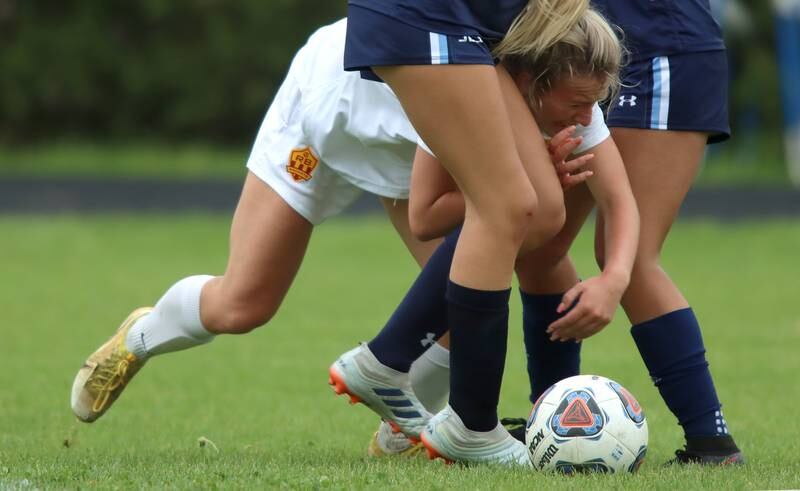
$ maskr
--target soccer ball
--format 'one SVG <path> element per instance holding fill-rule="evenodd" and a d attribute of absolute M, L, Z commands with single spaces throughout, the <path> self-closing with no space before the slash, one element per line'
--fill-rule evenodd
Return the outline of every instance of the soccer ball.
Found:
<path fill-rule="evenodd" d="M 533 466 L 541 470 L 553 470 L 565 473 L 586 472 L 602 472 L 606 473 L 635 472 L 644 460 L 648 442 L 648 429 L 643 410 L 632 394 L 615 381 L 597 375 L 582 375 L 563 379 L 546 390 L 536 402 L 528 419 L 526 430 L 526 443 Z"/>

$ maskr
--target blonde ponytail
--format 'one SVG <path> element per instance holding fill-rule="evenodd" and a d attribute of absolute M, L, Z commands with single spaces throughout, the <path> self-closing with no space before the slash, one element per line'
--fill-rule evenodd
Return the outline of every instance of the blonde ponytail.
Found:
<path fill-rule="evenodd" d="M 494 55 L 499 58 L 505 56 L 523 53 L 537 56 L 559 41 L 582 17 L 589 7 L 589 0 L 530 0 L 528 4 L 512 24 L 503 40 L 498 44 L 494 51 Z"/>

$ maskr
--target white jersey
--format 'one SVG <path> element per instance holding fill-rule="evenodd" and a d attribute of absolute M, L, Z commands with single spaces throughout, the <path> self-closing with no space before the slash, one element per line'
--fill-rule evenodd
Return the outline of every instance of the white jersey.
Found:
<path fill-rule="evenodd" d="M 247 163 L 247 168 L 273 189 L 296 211 L 315 225 L 340 212 L 356 199 L 362 191 L 393 199 L 407 199 L 409 191 L 411 168 L 418 137 L 396 97 L 387 84 L 362 79 L 359 72 L 347 72 L 342 68 L 347 23 L 344 19 L 315 31 L 294 57 L 286 77 L 276 94 L 263 121 Z M 597 107 L 591 125 L 577 130 L 584 138 L 582 147 L 590 148 L 609 136 L 600 111 Z"/>
<path fill-rule="evenodd" d="M 584 137 L 581 143 L 572 153 L 577 154 L 587 152 L 604 141 L 610 136 L 610 132 L 606 124 L 603 112 L 599 105 L 600 104 L 594 103 L 591 122 L 588 126 L 576 125 L 575 137 Z M 550 138 L 546 134 L 544 138 Z"/>

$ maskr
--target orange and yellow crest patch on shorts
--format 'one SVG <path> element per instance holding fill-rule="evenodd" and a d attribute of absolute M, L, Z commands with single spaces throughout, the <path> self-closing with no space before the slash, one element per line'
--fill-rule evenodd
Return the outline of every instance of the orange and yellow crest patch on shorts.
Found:
<path fill-rule="evenodd" d="M 295 182 L 302 182 L 309 181 L 313 176 L 312 174 L 319 163 L 319 159 L 310 147 L 306 146 L 301 148 L 292 150 L 286 169 Z"/>

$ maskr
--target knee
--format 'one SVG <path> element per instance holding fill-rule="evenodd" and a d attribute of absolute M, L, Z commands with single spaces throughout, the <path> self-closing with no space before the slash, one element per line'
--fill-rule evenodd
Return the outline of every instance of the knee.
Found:
<path fill-rule="evenodd" d="M 475 212 L 488 226 L 492 233 L 505 238 L 516 244 L 520 245 L 527 235 L 530 227 L 538 213 L 538 197 L 531 186 L 519 186 L 520 189 L 510 192 L 498 197 L 491 205 Z"/>
<path fill-rule="evenodd" d="M 639 283 L 644 282 L 656 275 L 662 274 L 663 270 L 661 266 L 659 256 L 655 255 L 644 254 L 639 252 L 634 262 L 633 268 L 631 272 L 631 282 Z"/>
<path fill-rule="evenodd" d="M 508 224 L 509 230 L 515 242 L 521 244 L 530 232 L 531 227 L 535 226 L 540 212 L 541 203 L 539 198 L 531 187 L 529 192 L 517 196 L 509 202 L 507 209 L 504 214 L 508 219 Z"/>
<path fill-rule="evenodd" d="M 276 313 L 279 306 L 279 302 L 269 302 L 246 300 L 240 300 L 229 301 L 215 313 L 210 316 L 208 328 L 219 333 L 232 334 L 246 334 L 269 322 Z"/>
<path fill-rule="evenodd" d="M 540 225 L 543 236 L 549 239 L 555 238 L 565 225 L 567 215 L 562 195 L 562 200 L 549 200 L 540 207 L 539 213 Z M 564 244 L 559 244 L 554 240 L 555 248 L 562 246 Z M 564 250 L 564 256 L 567 250 Z M 566 248 L 570 247 L 567 244 Z"/>
<path fill-rule="evenodd" d="M 554 238 L 549 241 L 535 253 L 537 260 L 543 264 L 554 266 L 561 262 L 565 258 L 567 257 L 573 238 L 557 234 Z"/>
<path fill-rule="evenodd" d="M 535 214 L 530 217 L 530 221 L 521 251 L 528 252 L 541 248 L 550 241 L 557 237 L 566 222 L 566 210 L 562 199 L 560 200 L 551 197 L 539 199 L 539 204 Z"/>

